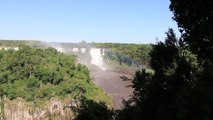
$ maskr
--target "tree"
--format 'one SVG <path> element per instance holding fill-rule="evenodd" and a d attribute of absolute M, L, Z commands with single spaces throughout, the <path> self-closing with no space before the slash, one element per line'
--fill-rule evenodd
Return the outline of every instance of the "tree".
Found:
<path fill-rule="evenodd" d="M 153 46 L 153 50 L 151 53 L 151 66 L 156 72 L 152 75 L 148 75 L 145 71 L 137 73 L 133 82 L 134 92 L 133 98 L 126 102 L 124 110 L 118 112 L 118 118 L 122 118 L 123 113 L 128 114 L 125 116 L 134 116 L 130 119 L 150 120 L 154 119 L 163 120 L 167 119 L 180 120 L 209 120 L 213 119 L 213 80 L 212 82 L 213 74 L 213 62 L 212 58 L 213 52 L 213 43 L 212 45 L 213 34 L 212 30 L 213 26 L 213 1 L 209 0 L 195 0 L 191 1 L 179 0 L 171 0 L 170 8 L 174 13 L 174 18 L 177 22 L 181 33 L 181 38 L 177 39 L 171 28 L 167 33 L 167 37 L 165 42 L 160 42 L 156 45 Z M 130 113 L 126 112 L 132 110 Z"/>
<path fill-rule="evenodd" d="M 212 51 L 213 53 L 213 21 L 213 1 L 211 0 L 184 0 L 171 0 L 170 10 L 174 13 L 173 19 L 178 22 L 177 23 L 179 28 L 182 33 L 183 40 L 189 47 L 193 52 L 197 53 L 200 57 L 213 60 Z"/>
<path fill-rule="evenodd" d="M 153 74 L 145 72 L 145 70 L 139 71 L 137 72 L 133 81 L 134 94 L 132 98 L 125 104 L 126 108 L 119 114 L 118 118 L 124 119 L 120 115 L 125 114 L 123 113 L 123 112 L 132 110 L 132 112 L 126 114 L 132 114 L 126 116 L 135 116 L 127 119 L 146 120 L 158 119 L 159 120 L 172 119 L 176 118 L 176 113 L 177 109 L 176 102 L 178 92 L 180 88 L 183 84 L 183 80 L 179 79 L 175 73 L 178 69 L 179 63 L 179 58 L 178 60 L 180 50 L 178 46 L 178 41 L 172 29 L 168 29 L 170 30 L 166 33 L 167 37 L 164 43 L 160 41 L 157 45 L 153 45 L 153 50 L 150 55 L 151 55 L 151 59 L 150 66 L 154 69 L 155 73 Z"/>
<path fill-rule="evenodd" d="M 98 103 L 92 100 L 87 100 L 83 98 L 81 99 L 81 103 L 80 107 L 74 109 L 76 110 L 73 110 L 77 112 L 77 115 L 76 120 L 112 120 L 113 113 L 112 110 L 109 109 L 106 104 L 102 102 Z"/>
<path fill-rule="evenodd" d="M 179 103 L 181 113 L 179 118 L 186 119 L 195 119 L 193 118 L 202 119 L 213 119 L 212 113 L 213 109 L 212 101 L 213 99 L 213 80 L 212 82 L 213 74 L 213 21 L 213 0 L 195 0 L 191 1 L 179 0 L 171 0 L 170 10 L 174 12 L 174 20 L 176 20 L 178 24 L 179 28 L 182 33 L 182 40 L 187 47 L 198 57 L 198 62 L 201 67 L 201 71 L 196 76 L 196 81 L 193 82 L 194 86 L 191 90 L 187 89 L 181 93 L 183 97 L 180 97 Z M 189 117 L 190 114 L 193 117 Z M 190 105 L 190 110 L 189 108 Z"/>

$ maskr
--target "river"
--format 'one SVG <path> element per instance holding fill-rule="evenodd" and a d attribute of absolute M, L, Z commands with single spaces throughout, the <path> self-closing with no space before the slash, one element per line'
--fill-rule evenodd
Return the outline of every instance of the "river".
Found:
<path fill-rule="evenodd" d="M 133 88 L 131 86 L 131 81 L 124 81 L 119 77 L 123 75 L 124 74 L 110 71 L 105 71 L 101 70 L 99 71 L 92 71 L 91 70 L 90 75 L 94 81 L 94 83 L 102 88 L 108 95 L 112 96 L 112 100 L 114 109 L 120 109 L 122 105 L 122 100 L 125 99 L 129 99 L 133 92 Z"/>

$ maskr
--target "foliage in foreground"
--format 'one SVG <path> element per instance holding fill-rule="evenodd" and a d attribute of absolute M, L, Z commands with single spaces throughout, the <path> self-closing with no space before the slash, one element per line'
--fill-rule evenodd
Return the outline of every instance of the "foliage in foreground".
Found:
<path fill-rule="evenodd" d="M 125 104 L 126 108 L 121 112 L 118 118 L 123 120 L 127 119 L 146 120 L 152 120 L 156 119 L 161 120 L 178 119 L 187 111 L 183 111 L 181 107 L 187 102 L 193 106 L 194 103 L 190 103 L 187 97 L 194 97 L 195 100 L 197 96 L 191 95 L 186 97 L 186 95 L 193 91 L 197 83 L 196 79 L 198 73 L 201 71 L 202 67 L 198 63 L 196 55 L 185 49 L 180 46 L 171 28 L 167 34 L 167 38 L 165 43 L 161 42 L 153 46 L 153 51 L 151 54 L 151 65 L 155 72 L 156 73 L 152 74 L 145 72 L 145 70 L 139 71 L 136 74 L 136 76 L 133 82 L 134 94 L 131 100 L 130 100 Z M 125 114 L 128 116 L 135 116 L 130 118 L 123 116 L 121 116 Z M 189 109 L 184 110 L 190 110 Z"/>
<path fill-rule="evenodd" d="M 117 112 L 117 119 L 120 120 L 213 120 L 213 84 L 212 80 L 213 76 L 213 57 L 212 59 L 213 51 L 213 22 L 212 24 L 213 16 L 213 0 L 195 0 L 191 1 L 181 0 L 171 0 L 170 8 L 174 13 L 174 18 L 178 23 L 181 34 L 181 38 L 177 39 L 172 29 L 169 29 L 165 42 L 160 42 L 156 45 L 153 46 L 153 50 L 151 53 L 151 59 L 150 63 L 155 72 L 153 75 L 144 71 L 138 71 L 133 82 L 134 94 L 130 100 L 124 103 L 124 109 Z"/>
<path fill-rule="evenodd" d="M 92 100 L 88 100 L 84 98 L 83 98 L 79 101 L 81 101 L 81 106 L 79 108 L 75 108 L 74 110 L 76 114 L 77 112 L 76 119 L 77 120 L 112 120 L 113 118 L 113 110 L 108 108 L 106 104 L 103 102 L 98 102 L 100 103 L 95 102 Z"/>
<path fill-rule="evenodd" d="M 88 99 L 98 101 L 104 101 L 108 103 L 106 104 L 111 104 L 110 99 L 104 94 L 102 90 L 94 85 L 89 76 L 89 72 L 86 66 L 78 64 L 76 66 L 76 60 L 75 56 L 69 55 L 70 56 L 57 52 L 54 48 L 43 49 L 39 49 L 33 48 L 26 46 L 21 46 L 18 51 L 10 50 L 6 51 L 4 50 L 0 50 L 0 95 L 5 96 L 12 100 L 18 98 L 18 97 L 22 98 L 27 101 L 38 102 L 38 101 L 47 100 L 53 97 L 65 98 L 66 97 L 76 98 L 77 97 L 82 96 Z"/>

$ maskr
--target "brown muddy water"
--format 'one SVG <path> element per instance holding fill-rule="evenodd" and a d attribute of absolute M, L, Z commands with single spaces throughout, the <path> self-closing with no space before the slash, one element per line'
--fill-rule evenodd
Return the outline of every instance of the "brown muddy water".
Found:
<path fill-rule="evenodd" d="M 132 84 L 130 80 L 128 81 L 124 81 L 119 77 L 123 75 L 124 74 L 110 71 L 105 71 L 99 70 L 101 71 L 91 71 L 90 74 L 92 78 L 93 79 L 95 84 L 101 87 L 108 95 L 112 96 L 113 105 L 114 109 L 120 109 L 122 106 L 122 100 L 125 99 L 129 99 L 133 92 L 133 88 L 131 87 L 131 83 Z"/>

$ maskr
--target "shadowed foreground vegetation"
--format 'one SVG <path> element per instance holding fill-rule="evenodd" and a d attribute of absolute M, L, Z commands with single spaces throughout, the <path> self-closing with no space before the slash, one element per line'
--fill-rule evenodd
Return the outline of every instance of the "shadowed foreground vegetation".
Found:
<path fill-rule="evenodd" d="M 171 0 L 170 10 L 174 13 L 174 18 L 177 22 L 182 36 L 178 39 L 172 29 L 167 32 L 165 42 L 160 42 L 153 46 L 153 50 L 150 55 L 151 58 L 150 63 L 151 67 L 154 69 L 155 73 L 153 74 L 148 73 L 143 70 L 137 72 L 134 81 L 133 79 L 134 96 L 128 101 L 124 102 L 124 110 L 117 111 L 117 115 L 116 119 L 121 120 L 213 120 L 213 80 L 212 82 L 213 74 L 213 6 L 213 0 L 194 0 L 190 1 L 182 0 Z"/>
<path fill-rule="evenodd" d="M 103 102 L 98 102 L 100 103 L 95 102 L 92 100 L 87 100 L 83 98 L 81 100 L 81 106 L 78 108 L 74 108 L 74 110 L 77 114 L 76 120 L 112 120 L 113 118 L 113 110 L 108 108 L 106 104 Z"/>

